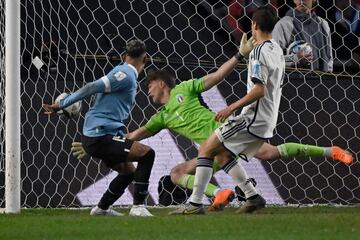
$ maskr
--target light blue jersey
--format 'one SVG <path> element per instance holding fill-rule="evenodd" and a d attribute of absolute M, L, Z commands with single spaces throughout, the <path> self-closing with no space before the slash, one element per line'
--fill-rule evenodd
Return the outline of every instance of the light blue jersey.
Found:
<path fill-rule="evenodd" d="M 124 126 L 123 121 L 127 119 L 134 103 L 137 89 L 137 81 L 138 73 L 134 66 L 125 63 L 125 64 L 116 66 L 105 76 L 91 83 L 87 84 L 79 90 L 60 101 L 60 108 L 64 108 L 91 95 L 96 94 L 96 99 L 94 104 L 87 113 L 85 117 L 85 121 L 83 129 L 83 133 L 85 136 L 92 137 L 103 136 L 108 134 L 112 135 L 116 135 L 119 130 Z"/>

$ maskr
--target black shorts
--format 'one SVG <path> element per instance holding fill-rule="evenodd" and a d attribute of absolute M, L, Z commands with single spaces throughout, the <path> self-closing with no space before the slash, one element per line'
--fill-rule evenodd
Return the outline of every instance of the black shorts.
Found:
<path fill-rule="evenodd" d="M 84 150 L 92 157 L 99 158 L 103 160 L 107 167 L 112 168 L 120 163 L 126 162 L 128 154 L 130 151 L 133 141 L 125 138 L 125 137 L 109 135 L 97 137 L 92 137 L 82 136 L 82 139 L 81 139 Z"/>

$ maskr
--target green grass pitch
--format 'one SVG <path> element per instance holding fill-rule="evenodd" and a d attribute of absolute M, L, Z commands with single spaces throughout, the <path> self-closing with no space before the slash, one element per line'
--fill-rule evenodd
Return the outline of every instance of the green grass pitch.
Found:
<path fill-rule="evenodd" d="M 262 239 L 287 240 L 322 239 L 326 240 L 337 239 L 345 240 L 360 239 L 360 206 L 354 207 L 322 207 L 290 208 L 270 207 L 251 215 L 237 215 L 231 207 L 222 212 L 208 214 L 201 216 L 167 216 L 168 209 L 150 209 L 157 216 L 150 218 L 118 217 L 91 217 L 88 210 L 50 209 L 25 209 L 18 215 L 0 214 L 0 239 L 25 239 L 29 240 L 34 239 L 38 240 L 43 239 L 92 239 L 96 240 L 105 239 L 122 239 L 126 240 L 133 239 L 145 240 L 180 239 L 214 239 L 221 240 L 228 239 L 253 240 Z M 129 209 L 117 209 L 121 212 L 127 213 Z"/>

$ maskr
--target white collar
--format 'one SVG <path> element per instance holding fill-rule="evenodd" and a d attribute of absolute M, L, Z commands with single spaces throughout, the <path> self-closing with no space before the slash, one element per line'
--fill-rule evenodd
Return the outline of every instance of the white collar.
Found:
<path fill-rule="evenodd" d="M 128 66 L 134 70 L 136 77 L 137 79 L 139 74 L 137 70 L 133 65 L 126 63 Z"/>

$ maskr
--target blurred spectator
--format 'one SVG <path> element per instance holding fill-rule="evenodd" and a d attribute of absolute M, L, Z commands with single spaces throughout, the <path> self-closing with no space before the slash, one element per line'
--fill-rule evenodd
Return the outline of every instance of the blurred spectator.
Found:
<path fill-rule="evenodd" d="M 333 40 L 334 44 L 334 48 L 336 51 L 336 58 L 340 59 L 340 61 L 349 65 L 353 64 L 358 65 L 360 64 L 360 49 L 359 45 L 360 27 L 360 5 L 358 0 L 335 0 L 335 7 L 330 10 L 329 16 L 330 20 L 334 25 L 335 30 L 332 35 Z M 354 62 L 353 60 L 358 61 Z"/>
<path fill-rule="evenodd" d="M 278 21 L 273 32 L 273 37 L 285 51 L 285 58 L 288 66 L 299 67 L 303 67 L 331 72 L 333 69 L 333 64 L 332 47 L 330 33 L 330 29 L 327 21 L 316 15 L 312 10 L 316 0 L 294 0 L 295 5 L 294 9 L 287 11 L 286 15 Z"/>
<path fill-rule="evenodd" d="M 232 33 L 236 40 L 239 41 L 241 38 L 243 32 L 251 32 L 251 20 L 253 12 L 259 7 L 269 4 L 273 9 L 275 13 L 278 5 L 278 0 L 231 0 L 229 4 L 228 10 L 228 14 L 226 18 L 228 24 L 233 32 Z"/>
<path fill-rule="evenodd" d="M 352 33 L 358 36 L 359 36 L 360 30 L 359 14 L 360 6 L 354 1 L 356 0 L 337 0 L 335 1 L 335 5 L 337 8 L 335 14 L 335 23 L 339 25 L 339 29 L 340 29 L 346 33 Z"/>

